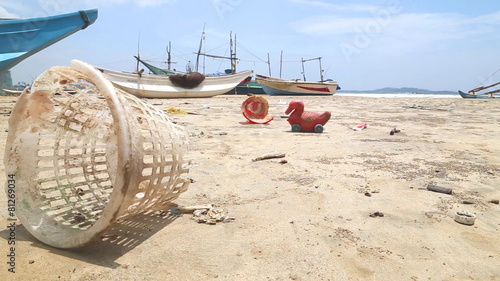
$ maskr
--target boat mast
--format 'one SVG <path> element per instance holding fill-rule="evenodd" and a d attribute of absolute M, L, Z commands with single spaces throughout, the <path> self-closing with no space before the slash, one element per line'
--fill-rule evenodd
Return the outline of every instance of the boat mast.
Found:
<path fill-rule="evenodd" d="M 272 76 L 271 72 L 271 68 L 270 59 L 269 53 L 267 53 L 268 58 L 267 65 L 268 63 L 268 68 L 269 76 Z"/>
<path fill-rule="evenodd" d="M 169 44 L 167 48 L 167 69 L 170 70 L 171 70 L 171 62 L 172 64 L 171 59 L 171 43 L 169 40 Z"/>
<path fill-rule="evenodd" d="M 206 57 L 218 58 L 223 59 L 229 59 L 231 63 L 231 72 L 234 73 L 236 72 L 236 66 L 238 59 L 236 55 L 236 34 L 234 38 L 235 38 L 234 49 L 233 48 L 232 33 L 230 33 L 230 55 L 229 57 L 225 56 L 222 56 L 207 54 L 205 52 L 201 52 L 202 45 L 200 40 L 200 46 L 199 51 L 193 54 L 197 54 L 197 59 L 196 70 L 194 71 L 197 71 L 198 67 L 199 57 L 200 55 Z"/>
<path fill-rule="evenodd" d="M 281 80 L 282 76 L 282 71 L 283 55 L 283 50 L 281 50 L 280 59 L 280 73 L 279 77 Z"/>
<path fill-rule="evenodd" d="M 230 32 L 230 57 L 231 69 L 231 73 L 236 73 L 236 65 L 237 61 L 236 52 L 236 35 L 235 33 L 234 40 L 234 50 L 233 52 L 233 47 L 232 32 Z"/>
<path fill-rule="evenodd" d="M 322 82 L 324 81 L 323 72 L 321 62 L 322 57 L 316 57 L 318 58 L 313 58 L 304 60 L 303 57 L 301 61 L 302 63 L 302 72 L 304 81 L 306 81 L 304 66 L 304 62 L 310 61 L 313 60 L 319 60 L 320 75 L 321 81 Z"/>
<path fill-rule="evenodd" d="M 199 56 L 200 56 L 203 43 L 205 32 L 205 22 L 204 24 L 202 34 L 200 40 L 199 48 L 197 54 L 196 62 L 195 67 L 195 71 L 198 72 L 199 62 Z"/>
<path fill-rule="evenodd" d="M 301 59 L 302 67 L 303 81 L 306 81 L 305 71 L 304 64 L 304 62 L 307 61 L 302 58 Z"/>

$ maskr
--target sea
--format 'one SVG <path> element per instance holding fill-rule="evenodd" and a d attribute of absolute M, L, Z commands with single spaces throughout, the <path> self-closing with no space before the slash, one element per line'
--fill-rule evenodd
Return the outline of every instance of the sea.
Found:
<path fill-rule="evenodd" d="M 349 96 L 358 97 L 381 98 L 458 98 L 462 98 L 458 93 L 454 94 L 443 94 L 441 93 L 437 94 L 409 93 L 362 93 L 358 92 L 354 93 L 344 92 L 337 92 L 334 96 Z"/>

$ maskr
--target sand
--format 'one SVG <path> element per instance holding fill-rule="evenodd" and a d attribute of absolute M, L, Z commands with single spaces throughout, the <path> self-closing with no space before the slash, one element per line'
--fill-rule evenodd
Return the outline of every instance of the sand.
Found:
<path fill-rule="evenodd" d="M 235 219 L 213 225 L 195 222 L 190 214 L 177 215 L 159 211 L 116 224 L 104 241 L 98 240 L 79 250 L 63 250 L 50 247 L 36 240 L 22 225 L 18 225 L 15 233 L 16 273 L 9 273 L 8 216 L 5 192 L 0 193 L 0 215 L 3 227 L 0 233 L 0 261 L 3 280 L 500 280 L 500 205 L 489 202 L 500 199 L 500 101 L 445 98 L 372 98 L 339 96 L 327 97 L 301 97 L 309 111 L 332 111 L 332 116 L 323 133 L 293 133 L 283 115 L 291 97 L 267 97 L 274 120 L 266 125 L 248 125 L 240 112 L 240 106 L 247 96 L 223 96 L 206 99 L 148 100 L 160 108 L 177 107 L 194 114 L 171 114 L 173 121 L 186 127 L 191 139 L 189 157 L 194 161 L 189 174 L 192 184 L 174 203 L 183 206 L 214 204 Z M 1 97 L 0 152 L 3 157 L 8 125 L 8 111 L 16 100 L 11 97 Z M 469 226 L 453 221 L 456 211 L 466 211 L 477 215 L 474 225 Z M 426 190 L 428 183 L 453 189 L 452 195 Z M 286 157 L 252 162 L 256 157 L 273 152 L 284 153 Z M 357 132 L 350 128 L 366 123 L 368 128 Z M 3 164 L 0 182 L 6 182 Z M 401 132 L 390 135 L 392 128 L 397 128 Z"/>

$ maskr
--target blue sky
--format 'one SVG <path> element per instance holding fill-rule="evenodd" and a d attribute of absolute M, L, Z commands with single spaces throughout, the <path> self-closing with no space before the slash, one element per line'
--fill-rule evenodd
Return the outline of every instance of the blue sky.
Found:
<path fill-rule="evenodd" d="M 272 76 L 280 76 L 280 54 L 283 50 L 283 65 L 281 77 L 288 79 L 302 78 L 301 59 L 321 57 L 325 77 L 338 81 L 343 89 L 370 90 L 385 87 L 414 87 L 432 90 L 466 90 L 500 80 L 500 49 L 500 1 L 440 0 L 393 0 L 371 1 L 309 0 L 87 0 L 74 1 L 66 0 L 22 1 L 0 0 L 0 17 L 15 17 L 26 18 L 58 14 L 93 8 L 99 9 L 99 17 L 93 25 L 72 35 L 25 60 L 11 70 L 14 82 L 23 81 L 29 83 L 42 72 L 54 65 L 68 65 L 71 59 L 79 59 L 101 67 L 124 71 L 134 71 L 136 64 L 133 56 L 140 52 L 141 57 L 160 67 L 166 67 L 166 46 L 172 41 L 173 67 L 183 71 L 188 61 L 195 62 L 201 34 L 205 24 L 204 52 L 225 57 L 229 54 L 229 33 L 237 34 L 238 70 L 252 69 L 257 73 L 269 75 L 267 59 L 269 53 Z M 229 61 L 205 58 L 205 73 L 220 72 L 229 67 Z M 306 80 L 319 80 L 318 60 L 305 63 Z"/>

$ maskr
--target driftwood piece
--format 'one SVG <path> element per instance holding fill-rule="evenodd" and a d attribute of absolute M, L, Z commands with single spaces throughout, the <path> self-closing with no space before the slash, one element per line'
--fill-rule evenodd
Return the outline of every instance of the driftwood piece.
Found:
<path fill-rule="evenodd" d="M 433 184 L 429 184 L 428 186 L 427 184 L 427 190 L 431 191 L 436 192 L 447 194 L 452 194 L 452 189 L 450 188 L 438 186 Z"/>
<path fill-rule="evenodd" d="M 265 154 L 251 160 L 254 161 L 252 162 L 258 161 L 270 159 L 277 158 L 281 158 L 285 157 L 285 153 L 268 153 L 270 154 Z"/>

